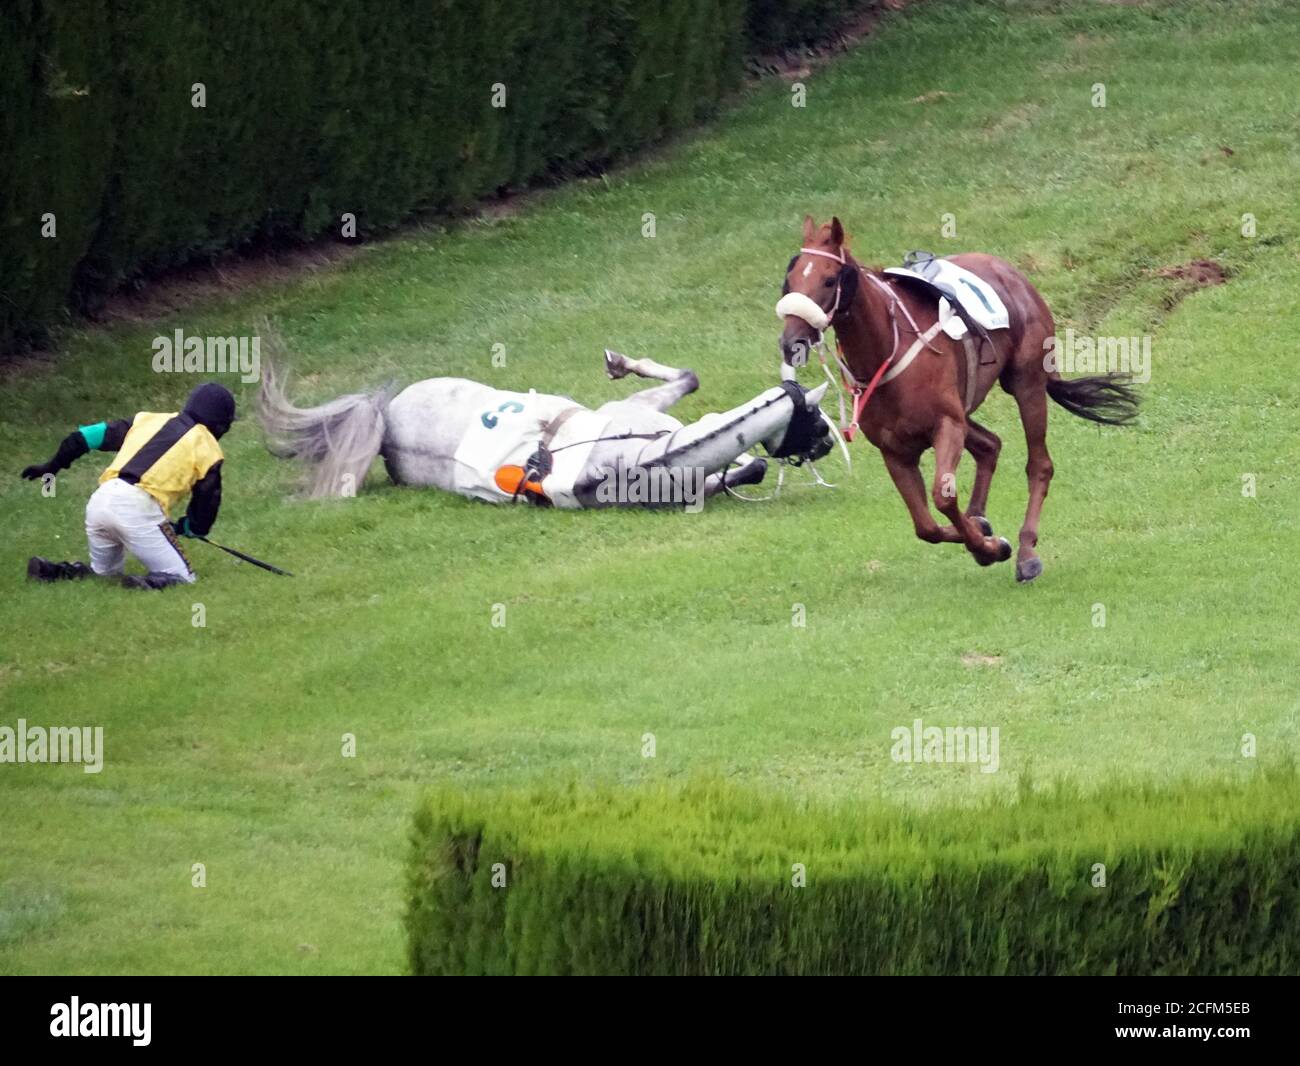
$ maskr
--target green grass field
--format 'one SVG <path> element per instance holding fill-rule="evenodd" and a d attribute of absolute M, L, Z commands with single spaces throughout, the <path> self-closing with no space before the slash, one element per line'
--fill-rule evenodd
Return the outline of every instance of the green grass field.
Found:
<path fill-rule="evenodd" d="M 751 87 L 709 128 L 601 179 L 576 181 L 456 226 L 428 226 L 366 248 L 337 267 L 207 298 L 164 318 L 69 332 L 56 354 L 4 370 L 0 528 L 0 725 L 103 725 L 105 769 L 0 764 L 0 972 L 393 972 L 402 969 L 401 866 L 416 796 L 431 783 L 491 788 L 573 780 L 631 783 L 713 774 L 796 796 L 911 805 L 966 804 L 1024 782 L 1069 778 L 1085 791 L 1122 779 L 1162 782 L 1248 775 L 1297 751 L 1299 394 L 1294 326 L 1300 313 L 1297 201 L 1300 13 L 1283 0 L 1235 3 L 925 2 L 889 18 L 864 45 L 811 74 L 802 110 L 780 78 Z M 42 588 L 23 581 L 28 554 L 83 559 L 82 510 L 105 458 L 93 453 L 60 478 L 54 500 L 16 476 L 79 422 L 175 408 L 195 380 L 150 371 L 156 334 L 250 334 L 267 315 L 292 351 L 298 394 L 315 401 L 379 381 L 451 374 L 598 403 L 632 389 L 603 379 L 602 346 L 697 369 L 703 386 L 677 410 L 688 419 L 741 402 L 777 378 L 775 300 L 805 212 L 843 218 L 859 258 L 894 263 L 910 248 L 990 251 L 1018 263 L 1046 296 L 1062 332 L 1152 336 L 1152 373 L 1139 426 L 1100 430 L 1053 406 L 1048 439 L 1057 470 L 1041 526 L 1042 578 L 1017 587 L 1011 563 L 980 570 L 960 548 L 919 543 L 875 451 L 859 441 L 851 476 L 827 460 L 836 492 L 798 486 L 770 504 L 715 501 L 700 514 L 511 510 L 389 485 L 379 465 L 355 500 L 293 501 L 296 471 L 268 455 L 252 417 L 227 436 L 226 495 L 214 536 L 296 572 L 277 579 L 196 543 L 197 586 L 144 596 L 93 583 Z M 1001 770 L 891 762 L 890 730 L 920 717 L 928 724 L 998 726 Z M 1013 543 L 1025 504 L 1024 447 L 1013 401 L 997 390 L 980 415 L 1006 442 L 988 514 Z M 1199 290 L 1157 272 L 1198 258 L 1218 261 L 1228 283 Z M 1242 734 L 1257 737 L 1259 759 L 1241 757 Z M 341 758 L 342 734 L 356 735 L 357 757 Z M 202 862 L 208 886 L 192 888 L 192 864 Z M 493 604 L 506 604 L 506 626 L 491 627 Z M 238 388 L 247 415 L 255 388 Z"/>

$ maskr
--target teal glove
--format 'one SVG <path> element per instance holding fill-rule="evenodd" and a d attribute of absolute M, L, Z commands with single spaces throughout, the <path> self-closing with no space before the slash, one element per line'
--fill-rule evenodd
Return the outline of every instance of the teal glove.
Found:
<path fill-rule="evenodd" d="M 177 521 L 172 523 L 173 530 L 177 536 L 182 536 L 192 538 L 198 536 L 190 529 L 189 518 L 187 514 Z"/>

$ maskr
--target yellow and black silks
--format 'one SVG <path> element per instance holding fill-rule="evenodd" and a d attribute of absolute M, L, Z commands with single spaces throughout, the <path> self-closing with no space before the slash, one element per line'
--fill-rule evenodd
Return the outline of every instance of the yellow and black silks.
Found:
<path fill-rule="evenodd" d="M 103 483 L 116 477 L 141 488 L 157 501 L 169 517 L 176 502 L 206 478 L 216 465 L 223 461 L 223 454 L 217 441 L 207 427 L 184 415 L 141 412 L 135 416 L 115 458 L 98 480 Z"/>

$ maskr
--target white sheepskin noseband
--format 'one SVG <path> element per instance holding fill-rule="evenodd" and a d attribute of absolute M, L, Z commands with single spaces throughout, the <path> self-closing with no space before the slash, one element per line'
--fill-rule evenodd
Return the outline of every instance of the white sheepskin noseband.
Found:
<path fill-rule="evenodd" d="M 775 306 L 777 316 L 782 319 L 792 315 L 803 320 L 810 326 L 819 331 L 825 331 L 830 323 L 830 316 L 813 300 L 803 293 L 791 292 L 783 296 Z"/>

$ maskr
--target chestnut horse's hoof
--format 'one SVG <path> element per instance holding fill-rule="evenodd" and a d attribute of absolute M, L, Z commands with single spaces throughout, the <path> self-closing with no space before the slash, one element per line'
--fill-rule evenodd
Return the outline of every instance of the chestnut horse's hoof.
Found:
<path fill-rule="evenodd" d="M 1041 559 L 1037 556 L 1018 561 L 1016 571 L 1016 581 L 1021 582 L 1032 581 L 1042 573 L 1043 567 Z"/>
<path fill-rule="evenodd" d="M 984 536 L 989 537 L 993 536 L 993 528 L 987 518 L 981 515 L 969 516 L 979 525 Z"/>
<path fill-rule="evenodd" d="M 976 553 L 974 557 L 976 562 L 981 566 L 989 566 L 1005 561 L 1010 558 L 1012 551 L 1011 546 L 1005 538 L 998 537 L 996 552 L 991 556 L 982 552 Z"/>

